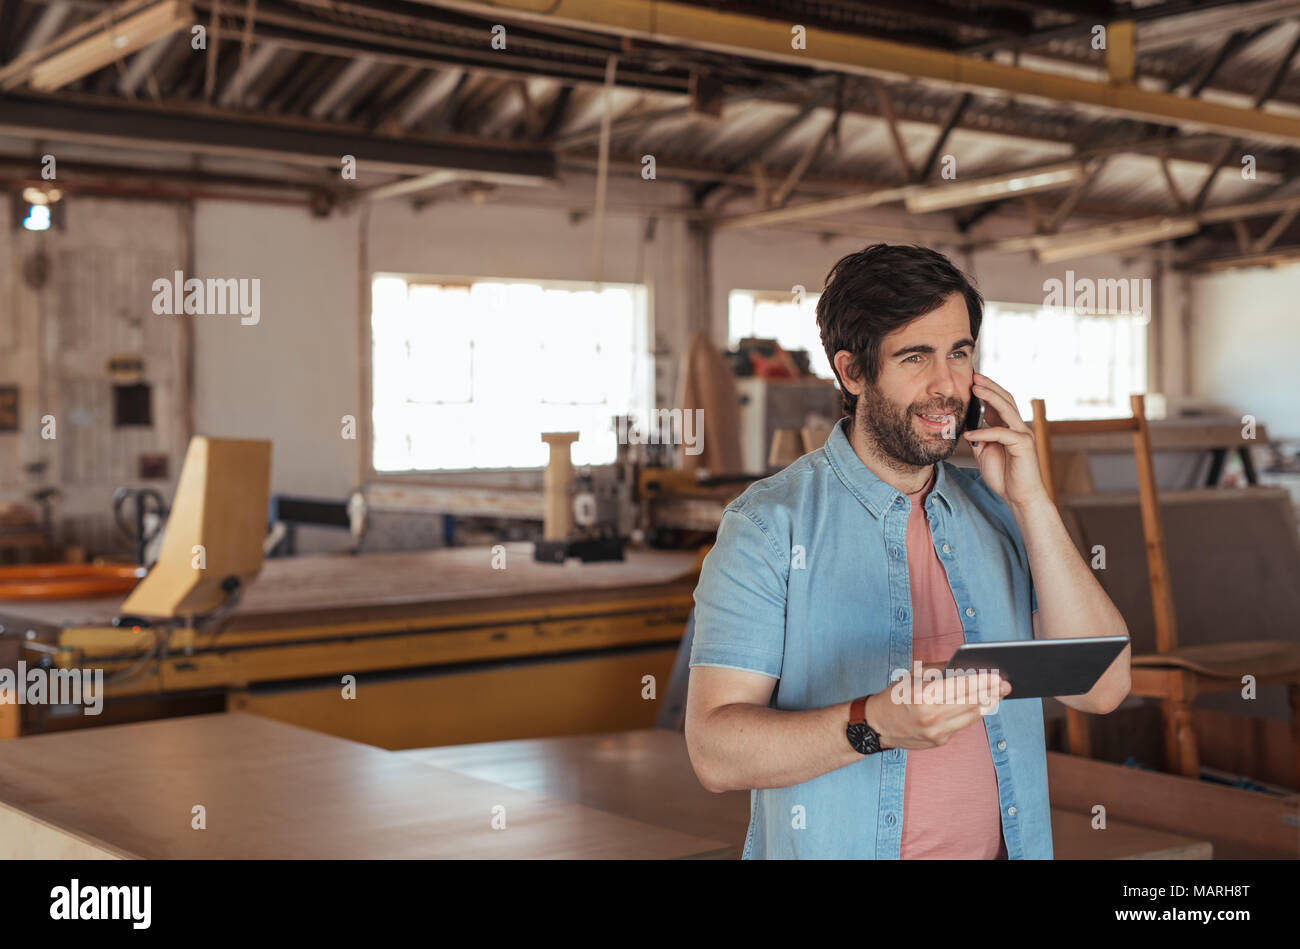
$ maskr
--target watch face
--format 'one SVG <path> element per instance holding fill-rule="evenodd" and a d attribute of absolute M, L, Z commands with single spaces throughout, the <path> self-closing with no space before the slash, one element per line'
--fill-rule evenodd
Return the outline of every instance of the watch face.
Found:
<path fill-rule="evenodd" d="M 871 727 L 864 722 L 858 722 L 847 725 L 847 734 L 850 745 L 861 754 L 871 754 L 880 752 L 879 736 Z"/>

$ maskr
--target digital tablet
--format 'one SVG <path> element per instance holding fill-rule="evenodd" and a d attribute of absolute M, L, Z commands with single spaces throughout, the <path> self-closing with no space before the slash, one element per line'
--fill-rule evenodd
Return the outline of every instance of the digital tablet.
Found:
<path fill-rule="evenodd" d="M 1127 636 L 1111 636 L 1064 639 L 1034 640 L 964 644 L 956 650 L 946 666 L 946 670 L 996 671 L 1011 684 L 1012 690 L 1005 700 L 1086 694 L 1130 642 Z"/>

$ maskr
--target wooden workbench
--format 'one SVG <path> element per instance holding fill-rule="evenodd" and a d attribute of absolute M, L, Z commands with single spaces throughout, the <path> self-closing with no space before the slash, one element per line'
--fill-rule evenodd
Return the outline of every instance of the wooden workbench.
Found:
<path fill-rule="evenodd" d="M 503 544 L 506 569 L 494 569 L 491 547 L 464 547 L 377 554 L 307 556 L 266 560 L 258 578 L 248 587 L 224 628 L 228 632 L 271 626 L 295 626 L 364 617 L 409 615 L 413 609 L 424 613 L 440 605 L 452 611 L 527 597 L 574 597 L 580 594 L 618 593 L 629 588 L 661 585 L 691 574 L 696 558 L 695 551 L 628 550 L 626 560 L 585 564 L 572 559 L 561 565 L 534 562 L 529 543 Z M 108 625 L 119 613 L 125 595 L 59 600 L 0 600 L 0 615 L 38 626 L 63 627 Z"/>
<path fill-rule="evenodd" d="M 555 797 L 681 833 L 725 840 L 742 848 L 749 818 L 750 794 L 738 791 L 715 794 L 702 788 L 691 767 L 682 734 L 668 729 L 647 729 L 618 733 L 464 745 L 403 751 L 399 757 L 542 795 Z M 1213 849 L 1208 841 L 1109 819 L 1105 832 L 1093 831 L 1090 814 L 1054 807 L 1052 815 L 1054 848 L 1057 859 L 1210 859 Z"/>
<path fill-rule="evenodd" d="M 310 859 L 437 858 L 602 859 L 732 857 L 739 853 L 726 844 L 414 761 L 396 754 L 242 713 L 171 719 L 0 742 L 0 858 L 306 858 Z M 206 808 L 206 830 L 191 827 L 195 805 Z M 493 829 L 494 808 L 505 808 L 505 829 Z"/>
<path fill-rule="evenodd" d="M 546 564 L 533 561 L 531 543 L 503 544 L 506 569 L 493 569 L 493 550 L 489 546 L 400 553 L 269 560 L 224 624 L 213 630 L 136 631 L 108 626 L 123 604 L 121 597 L 60 601 L 0 601 L 0 624 L 21 638 L 29 665 L 39 660 L 38 647 L 55 647 L 58 666 L 105 669 L 110 715 L 134 702 L 145 710 L 121 721 L 158 716 L 197 696 L 213 696 L 202 710 L 245 710 L 387 748 L 395 748 L 644 727 L 653 723 L 657 704 L 640 697 L 645 674 L 666 683 L 692 602 L 698 555 L 689 551 L 629 550 L 623 562 Z M 356 677 L 358 701 L 344 707 L 338 700 L 343 675 Z M 36 711 L 24 708 L 25 733 L 37 731 Z"/>

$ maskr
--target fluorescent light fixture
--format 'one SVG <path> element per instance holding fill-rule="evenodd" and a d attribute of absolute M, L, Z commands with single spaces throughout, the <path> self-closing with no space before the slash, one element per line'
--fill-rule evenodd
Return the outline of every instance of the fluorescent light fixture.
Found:
<path fill-rule="evenodd" d="M 1086 173 L 1081 162 L 1069 162 L 1054 166 L 1046 166 L 984 178 L 933 185 L 909 194 L 904 201 L 907 211 L 914 213 L 924 213 L 1061 188 L 1076 184 L 1083 180 Z"/>
<path fill-rule="evenodd" d="M 1083 256 L 1144 246 L 1164 240 L 1195 234 L 1201 227 L 1195 218 L 1166 218 L 1157 221 L 1137 224 L 1113 225 L 1067 233 L 1039 240 L 1036 245 L 1037 258 L 1040 263 L 1052 263 Z"/>
<path fill-rule="evenodd" d="M 189 5 L 181 0 L 165 0 L 125 18 L 45 58 L 31 68 L 30 86 L 37 91 L 48 92 L 61 88 L 191 24 L 194 18 Z"/>

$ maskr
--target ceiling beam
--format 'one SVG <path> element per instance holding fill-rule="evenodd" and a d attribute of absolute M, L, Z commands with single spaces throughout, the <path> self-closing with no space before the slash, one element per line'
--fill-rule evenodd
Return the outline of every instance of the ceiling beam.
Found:
<path fill-rule="evenodd" d="M 139 85 L 152 75 L 155 68 L 171 45 L 174 37 L 170 35 L 157 40 L 137 53 L 119 77 L 118 89 L 125 96 L 132 97 Z"/>
<path fill-rule="evenodd" d="M 1050 100 L 1147 121 L 1199 127 L 1232 136 L 1291 145 L 1300 144 L 1300 117 L 1173 95 L 1132 85 L 1116 85 L 988 61 L 980 58 L 810 27 L 806 31 L 806 49 L 793 49 L 789 22 L 658 0 L 553 0 L 543 8 L 534 0 L 439 0 L 439 5 L 497 18 L 507 15 L 529 22 L 556 23 L 623 36 L 804 67 L 884 78 L 905 78 L 952 89 L 993 92 Z"/>
<path fill-rule="evenodd" d="M 940 184 L 915 184 L 898 187 L 881 188 L 782 208 L 763 210 L 717 219 L 713 226 L 719 230 L 768 226 L 802 218 L 823 217 L 855 211 L 903 200 L 918 195 L 929 194 L 945 186 Z M 1164 135 L 1117 143 L 1078 153 L 1070 158 L 1045 162 L 984 177 L 1000 179 L 1012 174 L 1027 176 L 1059 169 L 1064 164 L 1093 164 L 1085 170 L 1088 176 L 1082 183 L 1081 195 L 1101 171 L 1102 159 L 1115 154 L 1161 148 L 1169 141 Z M 978 183 L 977 179 L 962 182 L 963 186 Z M 1074 202 L 1067 198 L 1066 202 L 1072 211 Z"/>
<path fill-rule="evenodd" d="M 834 136 L 838 136 L 840 113 L 836 112 L 834 116 L 815 139 L 809 142 L 799 159 L 770 197 L 771 206 L 783 207 L 789 196 L 808 171 L 821 155 L 828 141 Z"/>
<path fill-rule="evenodd" d="M 1105 246 L 1109 249 L 1123 249 L 1145 246 L 1165 240 L 1195 234 L 1203 225 L 1240 222 L 1246 219 L 1280 213 L 1284 214 L 1300 208 L 1300 195 L 1233 204 L 1182 215 L 1159 215 L 1055 234 L 1030 234 L 990 240 L 976 245 L 979 250 L 993 252 L 1012 252 L 1035 251 L 1042 262 L 1052 262 L 1095 252 L 1089 248 Z"/>
<path fill-rule="evenodd" d="M 610 122 L 610 134 L 615 137 L 640 130 L 656 122 L 667 119 L 683 117 L 691 113 L 691 106 L 687 103 L 657 109 L 628 113 Z M 553 140 L 554 147 L 563 151 L 593 144 L 599 141 L 601 133 L 599 124 L 593 127 L 587 128 L 558 137 Z M 556 115 L 555 119 L 557 126 L 561 118 Z"/>
<path fill-rule="evenodd" d="M 75 26 L 52 39 L 41 47 L 33 49 L 26 49 L 0 69 L 0 88 L 7 89 L 26 81 L 34 64 L 44 58 L 54 55 L 69 45 L 88 37 L 147 6 L 150 0 L 125 0 L 125 2 Z M 6 19 L 8 28 L 12 29 L 17 18 L 18 0 L 6 0 Z M 0 37 L 0 41 L 8 45 L 14 42 L 15 37 L 7 34 Z"/>
<path fill-rule="evenodd" d="M 1300 2 L 1296 0 L 1267 0 L 1257 3 L 1243 3 L 1238 0 L 1217 0 L 1207 3 L 1202 0 L 1181 4 L 1185 8 L 1179 13 L 1161 16 L 1160 11 L 1177 5 L 1172 3 L 1159 4 L 1133 11 L 1133 17 L 1139 21 L 1138 53 L 1148 53 L 1154 50 L 1194 43 L 1220 31 L 1229 30 L 1243 31 L 1255 28 L 1270 29 L 1281 21 L 1300 14 Z M 1151 22 L 1142 23 L 1143 14 L 1159 18 Z"/>
<path fill-rule="evenodd" d="M 1108 156 L 1102 156 L 1094 161 L 1091 167 L 1087 169 L 1086 176 L 1074 186 L 1044 225 L 1045 233 L 1056 233 L 1062 224 L 1073 212 L 1078 203 L 1100 175 L 1107 161 Z"/>
<path fill-rule="evenodd" d="M 877 104 L 889 132 L 894 152 L 901 169 L 903 182 L 910 183 L 918 180 L 917 173 L 914 169 L 908 156 L 906 144 L 898 126 L 898 122 L 888 90 L 885 84 L 877 80 L 872 85 Z"/>
<path fill-rule="evenodd" d="M 46 7 L 23 41 L 20 52 L 25 53 L 38 50 L 51 42 L 57 35 L 67 18 L 73 11 L 72 5 L 62 0 L 56 0 Z"/>
<path fill-rule="evenodd" d="M 396 118 L 399 128 L 406 128 L 417 124 L 438 102 L 451 95 L 465 83 L 468 74 L 463 69 L 450 69 L 429 77 L 424 83 L 399 110 Z"/>
<path fill-rule="evenodd" d="M 1251 249 L 1253 254 L 1261 254 L 1269 250 L 1278 238 L 1295 219 L 1300 212 L 1300 204 L 1281 213 L 1269 227 L 1254 243 Z"/>
<path fill-rule="evenodd" d="M 375 61 L 367 57 L 359 57 L 340 73 L 315 102 L 309 107 L 309 114 L 316 119 L 326 118 L 361 81 L 367 77 L 376 66 Z"/>
<path fill-rule="evenodd" d="M 951 133 L 967 110 L 973 98 L 972 93 L 966 92 L 957 98 L 945 119 L 927 157 L 917 173 L 917 181 L 924 181 L 930 177 L 946 143 Z"/>
<path fill-rule="evenodd" d="M 1210 83 L 1223 65 L 1262 34 L 1271 30 L 1276 24 L 1269 24 L 1249 31 L 1240 30 L 1231 34 L 1218 49 L 1214 57 L 1200 69 L 1189 91 L 1189 95 L 1193 97 L 1199 96 Z M 1169 91 L 1176 89 L 1184 80 L 1177 79 L 1170 83 Z"/>
<path fill-rule="evenodd" d="M 1159 161 L 1162 175 L 1178 212 L 1185 212 L 1190 209 L 1190 204 L 1184 196 L 1174 179 L 1170 168 L 1167 156 L 1161 154 Z"/>
<path fill-rule="evenodd" d="M 1214 257 L 1189 259 L 1174 265 L 1174 269 L 1196 273 L 1210 273 L 1249 267 L 1274 267 L 1295 262 L 1300 259 L 1300 247 L 1290 246 L 1260 253 L 1253 253 L 1243 256 Z"/>
<path fill-rule="evenodd" d="M 249 117 L 210 108 L 193 108 L 183 113 L 140 106 L 75 104 L 63 99 L 11 96 L 0 98 L 0 133 L 60 141 L 71 141 L 133 148 L 144 147 L 284 161 L 340 169 L 340 155 L 354 155 L 360 174 L 364 168 L 394 173 L 421 174 L 440 169 L 533 179 L 552 179 L 555 173 L 554 155 L 542 150 L 461 143 L 390 139 L 357 135 L 355 131 L 320 128 L 304 123 L 289 126 L 280 116 L 276 121 L 251 121 Z"/>
<path fill-rule="evenodd" d="M 279 46 L 269 43 L 260 43 L 248 57 L 240 63 L 235 72 L 218 97 L 218 104 L 226 107 L 242 105 L 249 87 L 256 81 L 280 52 Z"/>
<path fill-rule="evenodd" d="M 97 17 L 60 35 L 38 48 L 25 53 L 0 72 L 0 88 L 11 89 L 25 82 L 38 91 L 48 92 L 65 86 L 182 29 L 193 19 L 193 10 L 181 0 L 162 0 L 154 5 L 141 7 L 133 2 L 123 8 L 130 13 L 119 18 L 110 17 L 102 21 Z M 98 26 L 88 28 L 92 22 Z"/>
<path fill-rule="evenodd" d="M 828 87 L 807 102 L 794 114 L 763 136 L 727 165 L 725 174 L 729 175 L 748 167 L 755 161 L 760 161 L 769 151 L 783 140 L 819 108 L 832 102 L 836 97 L 836 88 Z M 700 204 L 721 186 L 721 182 L 709 182 L 695 189 L 693 196 L 694 204 Z"/>

